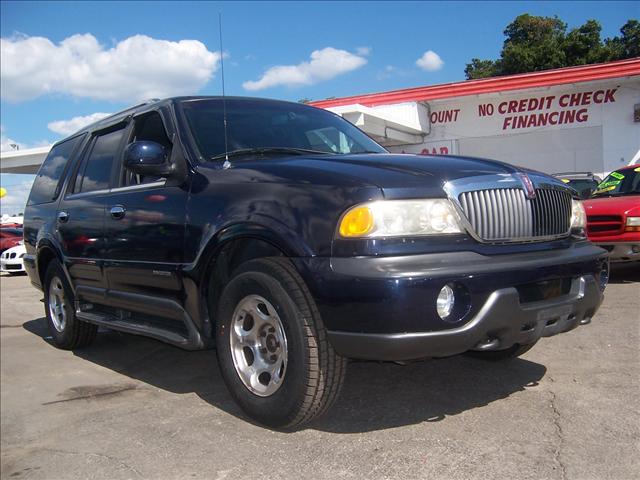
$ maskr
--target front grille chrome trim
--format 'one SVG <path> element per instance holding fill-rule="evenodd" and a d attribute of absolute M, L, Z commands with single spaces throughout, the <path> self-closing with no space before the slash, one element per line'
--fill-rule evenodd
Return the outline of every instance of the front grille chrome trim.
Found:
<path fill-rule="evenodd" d="M 532 199 L 527 198 L 524 188 L 516 176 L 506 175 L 476 177 L 446 183 L 444 188 L 456 207 L 464 225 L 470 235 L 480 242 L 496 244 L 511 243 L 527 243 L 548 241 L 568 237 L 571 232 L 572 195 L 567 187 L 555 183 L 546 177 L 530 175 L 535 187 L 535 195 Z"/>

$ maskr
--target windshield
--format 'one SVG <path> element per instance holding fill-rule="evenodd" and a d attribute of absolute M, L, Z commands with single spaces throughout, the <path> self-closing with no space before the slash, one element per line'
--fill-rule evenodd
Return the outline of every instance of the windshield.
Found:
<path fill-rule="evenodd" d="M 640 167 L 632 169 L 627 169 L 613 172 L 608 176 L 598 186 L 592 197 L 605 196 L 618 196 L 640 194 Z"/>
<path fill-rule="evenodd" d="M 350 123 L 327 111 L 300 104 L 267 100 L 230 98 L 226 100 L 227 124 L 227 150 L 225 144 L 222 99 L 190 100 L 182 102 L 180 105 L 198 148 L 205 159 L 217 157 L 225 153 L 248 149 L 283 149 L 281 153 L 285 154 L 287 149 L 309 150 L 319 153 L 333 154 L 372 153 L 386 153 L 383 148 Z"/>
<path fill-rule="evenodd" d="M 590 179 L 562 179 L 563 183 L 568 185 L 579 193 L 582 198 L 586 198 L 596 189 L 598 185 L 598 181 Z"/>

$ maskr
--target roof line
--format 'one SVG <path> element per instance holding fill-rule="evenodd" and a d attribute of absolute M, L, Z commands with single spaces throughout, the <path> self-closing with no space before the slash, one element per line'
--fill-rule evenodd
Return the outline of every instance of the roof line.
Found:
<path fill-rule="evenodd" d="M 432 100 L 513 90 L 585 82 L 615 78 L 640 75 L 640 57 L 605 63 L 571 67 L 481 79 L 418 87 L 324 100 L 312 101 L 310 105 L 324 108 L 354 104 L 360 104 L 371 107 L 379 105 L 416 101 Z"/>

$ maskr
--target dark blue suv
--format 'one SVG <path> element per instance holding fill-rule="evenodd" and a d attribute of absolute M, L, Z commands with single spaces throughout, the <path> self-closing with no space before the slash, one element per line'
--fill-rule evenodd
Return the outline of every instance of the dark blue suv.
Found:
<path fill-rule="evenodd" d="M 260 99 L 187 97 L 142 104 L 95 123 L 53 146 L 34 183 L 25 214 L 25 266 L 34 285 L 44 291 L 46 316 L 55 345 L 69 350 L 89 345 L 99 326 L 149 336 L 189 350 L 216 346 L 221 372 L 234 398 L 251 417 L 271 427 L 291 427 L 308 421 L 327 410 L 339 393 L 349 358 L 401 361 L 468 353 L 487 359 L 507 359 L 524 353 L 543 336 L 555 335 L 589 322 L 601 303 L 608 275 L 606 253 L 585 240 L 585 212 L 566 185 L 550 176 L 485 159 L 390 154 L 354 126 L 329 112 L 300 104 Z"/>

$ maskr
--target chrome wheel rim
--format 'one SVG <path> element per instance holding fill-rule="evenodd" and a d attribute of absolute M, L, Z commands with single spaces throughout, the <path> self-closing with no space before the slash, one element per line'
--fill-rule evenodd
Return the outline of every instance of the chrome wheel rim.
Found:
<path fill-rule="evenodd" d="M 230 341 L 231 353 L 235 369 L 240 379 L 247 389 L 254 394 L 263 397 L 271 396 L 281 387 L 286 373 L 288 358 L 287 342 L 282 323 L 277 312 L 271 303 L 259 295 L 249 295 L 239 302 L 233 314 L 230 332 Z"/>
<path fill-rule="evenodd" d="M 54 328 L 59 332 L 63 332 L 66 326 L 67 320 L 66 301 L 64 289 L 62 281 L 56 276 L 51 279 L 49 289 L 48 304 L 49 312 Z"/>

